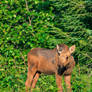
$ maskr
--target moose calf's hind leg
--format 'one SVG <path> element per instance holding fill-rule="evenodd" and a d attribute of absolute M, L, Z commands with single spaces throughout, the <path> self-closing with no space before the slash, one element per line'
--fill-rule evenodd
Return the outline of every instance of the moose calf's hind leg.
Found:
<path fill-rule="evenodd" d="M 28 69 L 27 79 L 25 83 L 26 88 L 26 92 L 29 92 L 32 82 L 34 76 L 36 72 L 36 68 L 35 67 L 30 70 L 28 67 Z"/>
<path fill-rule="evenodd" d="M 33 88 L 31 89 L 35 88 L 35 86 L 38 80 L 40 73 L 36 73 L 34 78 L 33 81 L 31 88 Z M 32 92 L 32 90 L 30 91 Z"/>

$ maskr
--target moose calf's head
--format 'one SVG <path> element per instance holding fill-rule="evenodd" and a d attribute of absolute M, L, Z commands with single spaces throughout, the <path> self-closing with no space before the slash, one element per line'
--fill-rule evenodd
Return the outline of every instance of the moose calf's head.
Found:
<path fill-rule="evenodd" d="M 57 45 L 57 49 L 58 57 L 58 61 L 59 65 L 67 66 L 66 65 L 70 62 L 72 61 L 69 61 L 69 58 L 71 55 L 75 50 L 75 45 L 74 45 L 69 48 L 68 47 L 67 45 L 63 44 L 59 45 Z"/>

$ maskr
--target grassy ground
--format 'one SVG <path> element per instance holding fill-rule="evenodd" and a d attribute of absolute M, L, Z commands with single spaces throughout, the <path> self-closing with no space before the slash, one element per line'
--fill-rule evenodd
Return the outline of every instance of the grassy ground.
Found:
<path fill-rule="evenodd" d="M 9 74 L 6 74 L 6 78 L 5 78 L 2 80 L 1 81 L 2 84 L 0 84 L 1 85 L 0 88 L 0 92 L 25 92 L 25 83 L 27 75 L 26 74 L 27 72 L 25 68 L 21 69 L 23 68 L 18 69 L 20 70 L 16 69 L 16 72 L 13 73 L 11 72 L 14 70 L 12 69 L 11 71 L 7 70 L 6 72 L 7 72 L 11 75 L 7 76 Z M 87 69 L 86 67 L 80 67 L 79 69 L 79 66 L 76 66 L 73 71 L 72 75 L 72 79 L 71 80 L 73 92 L 92 92 L 92 80 L 91 73 L 84 73 L 88 70 Z M 53 75 L 48 75 L 50 76 L 42 74 L 41 75 L 37 83 L 36 88 L 32 91 L 35 92 L 57 92 L 58 89 L 57 88 L 55 80 L 55 76 Z M 64 77 L 63 79 L 63 82 L 62 83 L 64 91 L 65 92 L 66 92 L 64 81 Z M 12 73 L 12 75 L 10 74 Z"/>

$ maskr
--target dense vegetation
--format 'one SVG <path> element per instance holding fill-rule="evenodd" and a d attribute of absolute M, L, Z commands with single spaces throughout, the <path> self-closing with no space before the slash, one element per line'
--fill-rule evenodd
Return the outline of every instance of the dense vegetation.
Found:
<path fill-rule="evenodd" d="M 27 75 L 27 54 L 30 50 L 31 49 L 36 47 L 47 48 L 51 49 L 56 47 L 56 44 L 64 43 L 70 46 L 74 44 L 76 45 L 76 50 L 74 54 L 73 53 L 76 63 L 76 65 L 73 72 L 72 76 L 72 80 L 71 80 L 73 92 L 92 92 L 92 1 L 90 0 L 27 0 L 1 0 L 0 3 L 0 92 L 25 92 L 25 82 Z M 55 77 L 53 76 L 45 76 L 42 74 L 37 83 L 35 91 L 36 89 L 37 91 L 36 92 L 47 92 L 55 92 L 57 91 L 57 87 L 55 81 Z M 63 85 L 65 85 L 64 83 L 63 81 Z"/>

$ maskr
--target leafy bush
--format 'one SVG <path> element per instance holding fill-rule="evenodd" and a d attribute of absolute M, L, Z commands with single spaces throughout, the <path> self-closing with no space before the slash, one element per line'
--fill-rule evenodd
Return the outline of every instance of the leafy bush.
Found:
<path fill-rule="evenodd" d="M 91 85 L 92 87 L 92 78 L 91 80 L 92 73 L 91 68 L 92 70 L 92 28 L 91 24 L 92 18 L 92 1 L 90 0 L 60 0 L 27 0 L 3 0 L 1 1 L 0 2 L 0 92 L 14 92 L 24 92 L 25 86 L 25 82 L 27 75 L 27 54 L 30 50 L 32 48 L 38 47 L 45 48 L 49 48 L 51 49 L 56 47 L 56 44 L 64 43 L 71 47 L 72 43 L 76 45 L 76 52 L 74 53 L 74 57 L 76 62 L 76 66 L 74 72 L 73 70 L 72 79 L 72 86 L 73 92 L 91 92 L 92 90 Z M 43 92 L 44 88 L 46 92 L 53 91 L 51 92 L 55 92 L 57 91 L 57 87 L 55 81 L 55 77 L 53 76 L 47 76 L 41 75 L 40 79 L 39 79 L 35 89 L 34 91 L 38 90 Z"/>

